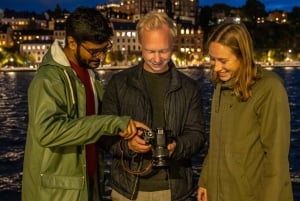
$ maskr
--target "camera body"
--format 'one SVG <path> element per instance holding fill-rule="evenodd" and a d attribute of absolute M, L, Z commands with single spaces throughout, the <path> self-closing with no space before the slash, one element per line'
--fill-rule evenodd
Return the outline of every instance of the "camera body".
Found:
<path fill-rule="evenodd" d="M 146 131 L 148 130 L 143 130 L 142 138 L 146 141 L 147 144 L 151 144 L 153 147 L 152 153 L 152 157 L 154 162 L 154 166 L 159 167 L 165 167 L 169 165 L 168 162 L 169 152 L 167 148 L 167 147 L 171 140 L 171 133 L 169 130 L 165 130 L 162 128 L 157 128 L 152 130 Z"/>

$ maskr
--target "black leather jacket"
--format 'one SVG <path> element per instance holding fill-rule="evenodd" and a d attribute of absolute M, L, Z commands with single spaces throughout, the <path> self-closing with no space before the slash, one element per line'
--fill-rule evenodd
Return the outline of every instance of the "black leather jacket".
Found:
<path fill-rule="evenodd" d="M 177 70 L 171 61 L 169 65 L 171 73 L 171 83 L 165 99 L 166 129 L 172 130 L 172 136 L 176 141 L 176 148 L 170 159 L 170 165 L 168 169 L 169 178 L 172 200 L 177 201 L 185 200 L 192 194 L 195 187 L 193 184 L 193 177 L 191 161 L 192 155 L 198 153 L 207 139 L 204 128 L 204 124 L 202 100 L 199 87 L 195 81 Z M 151 105 L 142 74 L 143 68 L 143 63 L 140 64 L 131 68 L 114 75 L 108 84 L 103 99 L 102 114 L 127 115 L 138 121 L 142 122 L 151 127 L 152 119 Z M 136 199 L 139 176 L 124 171 L 122 162 L 132 170 L 137 171 L 141 170 L 141 154 L 133 154 L 128 149 L 127 143 L 119 137 L 102 137 L 101 144 L 112 153 L 111 180 L 111 187 L 129 199 Z M 123 150 L 123 160 L 121 160 L 121 154 L 120 150 Z"/>

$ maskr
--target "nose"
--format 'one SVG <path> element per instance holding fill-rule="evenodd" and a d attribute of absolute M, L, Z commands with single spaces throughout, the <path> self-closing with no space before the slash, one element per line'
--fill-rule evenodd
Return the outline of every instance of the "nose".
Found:
<path fill-rule="evenodd" d="M 154 61 L 158 63 L 159 61 L 160 63 L 161 57 L 160 52 L 158 51 L 154 53 L 153 57 Z"/>
<path fill-rule="evenodd" d="M 216 72 L 220 71 L 222 68 L 222 63 L 217 61 L 215 61 L 213 66 L 213 70 Z"/>
<path fill-rule="evenodd" d="M 101 61 L 103 61 L 105 58 L 106 54 L 107 53 L 101 52 L 97 54 L 96 58 L 100 60 Z"/>

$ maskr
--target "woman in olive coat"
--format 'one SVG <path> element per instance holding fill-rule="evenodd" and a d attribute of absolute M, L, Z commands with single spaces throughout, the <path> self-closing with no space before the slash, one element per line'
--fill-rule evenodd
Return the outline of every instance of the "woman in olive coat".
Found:
<path fill-rule="evenodd" d="M 208 48 L 211 62 L 212 78 L 215 84 L 215 88 L 212 101 L 211 114 L 209 150 L 205 160 L 198 184 L 198 201 L 292 201 L 293 199 L 289 170 L 288 156 L 290 143 L 290 112 L 287 94 L 281 79 L 274 73 L 257 66 L 254 62 L 251 36 L 244 25 L 230 22 L 226 22 L 220 25 L 210 36 L 208 43 Z"/>

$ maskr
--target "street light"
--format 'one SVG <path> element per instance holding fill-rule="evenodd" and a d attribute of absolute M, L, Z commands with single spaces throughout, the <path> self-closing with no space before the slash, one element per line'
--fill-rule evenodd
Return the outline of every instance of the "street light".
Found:
<path fill-rule="evenodd" d="M 13 67 L 14 62 L 13 64 L 14 61 L 14 58 L 12 57 L 11 56 L 9 60 L 12 67 Z"/>

